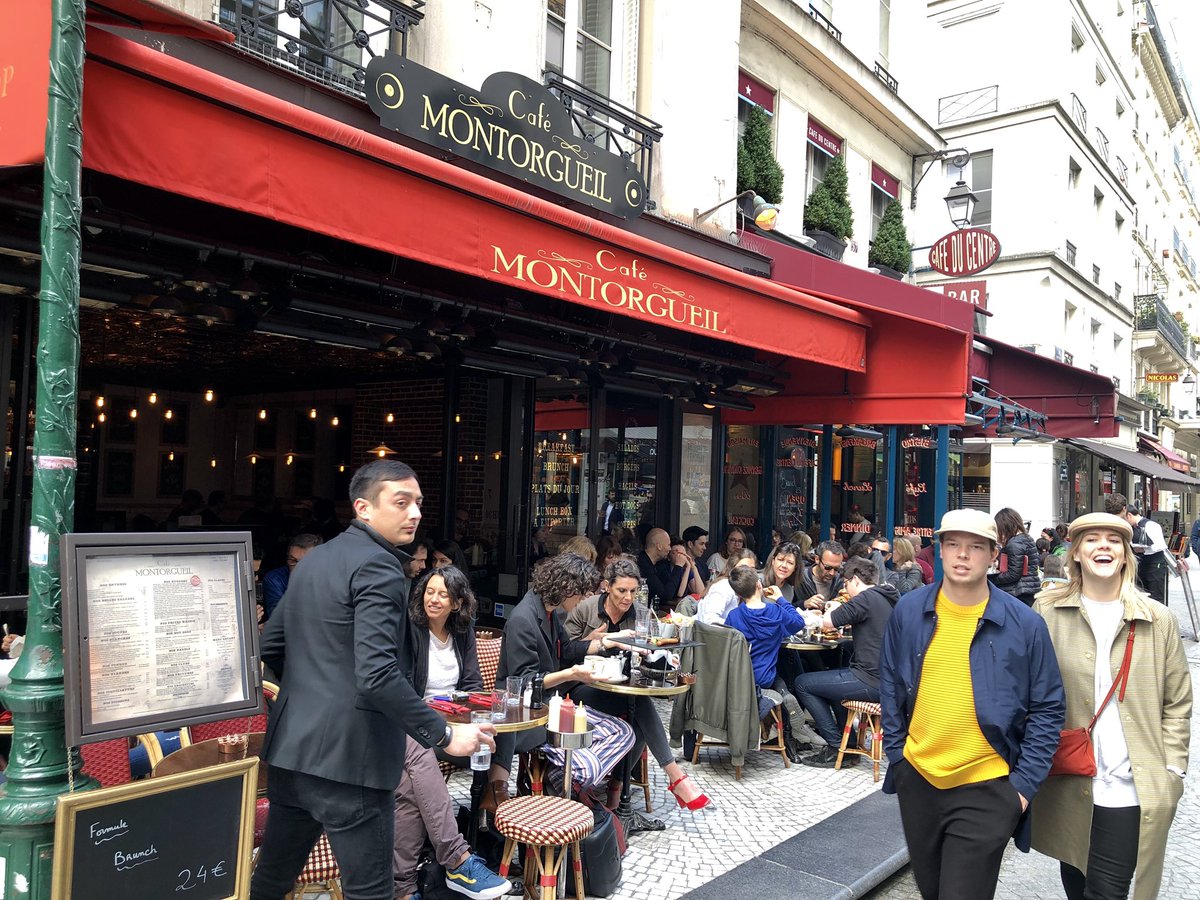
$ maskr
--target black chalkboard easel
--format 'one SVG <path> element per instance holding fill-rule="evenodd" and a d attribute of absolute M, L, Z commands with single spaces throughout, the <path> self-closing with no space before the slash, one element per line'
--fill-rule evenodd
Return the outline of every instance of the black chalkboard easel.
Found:
<path fill-rule="evenodd" d="M 189 900 L 243 900 L 248 899 L 258 759 L 232 762 L 195 771 L 92 791 L 59 796 L 56 818 L 52 900 L 76 900 L 83 897 L 182 898 Z"/>

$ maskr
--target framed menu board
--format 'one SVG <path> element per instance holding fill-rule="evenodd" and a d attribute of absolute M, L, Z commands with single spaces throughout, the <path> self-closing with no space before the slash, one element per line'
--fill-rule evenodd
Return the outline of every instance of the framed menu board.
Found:
<path fill-rule="evenodd" d="M 66 735 L 69 746 L 261 712 L 262 702 L 250 537 L 249 532 L 64 535 L 62 550 L 64 673 L 66 688 Z"/>

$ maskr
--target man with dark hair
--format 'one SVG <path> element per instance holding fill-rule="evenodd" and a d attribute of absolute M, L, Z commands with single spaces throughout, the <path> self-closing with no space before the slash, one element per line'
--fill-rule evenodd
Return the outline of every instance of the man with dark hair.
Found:
<path fill-rule="evenodd" d="M 292 538 L 289 543 L 286 564 L 268 572 L 262 578 L 264 614 L 268 619 L 287 590 L 291 574 L 309 551 L 325 542 L 319 534 L 301 533 Z"/>
<path fill-rule="evenodd" d="M 914 590 L 899 600 L 885 630 L 879 668 L 884 748 L 889 760 L 883 792 L 896 793 L 914 876 L 923 898 L 993 898 L 1004 850 L 1011 836 L 1023 853 L 1030 849 L 1029 803 L 1047 777 L 1065 716 L 1063 684 L 1045 621 L 1028 606 L 988 582 L 987 572 L 997 555 L 998 532 L 993 517 L 976 510 L 947 511 L 938 530 L 944 581 Z"/>
<path fill-rule="evenodd" d="M 801 758 L 802 764 L 831 769 L 836 762 L 842 732 L 846 723 L 846 709 L 840 705 L 842 700 L 879 701 L 879 653 L 886 624 L 900 595 L 894 585 L 877 583 L 876 565 L 869 559 L 851 559 L 842 571 L 843 590 L 851 599 L 845 604 L 833 602 L 827 605 L 821 620 L 824 630 L 852 625 L 854 629 L 854 656 L 848 668 L 809 672 L 799 675 L 795 681 L 796 695 L 801 705 L 813 718 L 815 729 L 826 745 L 815 753 Z M 844 756 L 843 764 L 857 764 L 858 755 Z"/>
<path fill-rule="evenodd" d="M 836 597 L 842 585 L 841 568 L 848 552 L 840 542 L 831 540 L 820 543 L 816 548 L 814 564 L 802 572 L 800 588 L 797 592 L 798 603 L 800 596 L 804 598 L 804 607 L 812 609 L 821 609 L 826 601 Z"/>
<path fill-rule="evenodd" d="M 420 521 L 422 496 L 414 470 L 397 460 L 378 460 L 361 467 L 351 480 L 350 493 L 356 519 L 340 536 L 309 551 L 311 561 L 293 572 L 285 598 L 263 632 L 260 656 L 280 678 L 280 695 L 271 708 L 261 756 L 269 768 L 270 811 L 251 885 L 251 900 L 279 900 L 289 893 L 323 830 L 339 863 L 343 891 L 357 900 L 393 900 L 394 793 L 403 773 L 407 732 L 422 746 L 439 746 L 452 756 L 469 756 L 481 743 L 493 747 L 493 726 L 449 725 L 417 695 L 409 679 L 414 662 L 406 614 L 409 583 L 403 567 L 410 557 L 399 547 L 411 544 Z"/>
<path fill-rule="evenodd" d="M 691 525 L 681 533 L 681 539 L 692 558 L 698 564 L 707 554 L 709 532 L 697 525 Z"/>
<path fill-rule="evenodd" d="M 1167 604 L 1167 587 L 1170 569 L 1174 567 L 1174 561 L 1170 554 L 1161 526 L 1148 517 L 1141 517 L 1139 509 L 1129 506 L 1126 496 L 1119 493 L 1113 493 L 1105 496 L 1104 512 L 1124 518 L 1133 528 L 1133 549 L 1138 558 L 1137 569 L 1137 579 L 1139 587 L 1160 603 Z"/>
<path fill-rule="evenodd" d="M 433 548 L 429 541 L 419 539 L 409 546 L 410 561 L 405 566 L 405 573 L 413 581 L 420 577 L 429 565 L 433 552 Z"/>

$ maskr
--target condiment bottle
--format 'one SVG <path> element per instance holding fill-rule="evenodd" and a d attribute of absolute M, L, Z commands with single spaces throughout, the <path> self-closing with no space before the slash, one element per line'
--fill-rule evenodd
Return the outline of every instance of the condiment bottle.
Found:
<path fill-rule="evenodd" d="M 539 709 L 543 708 L 544 702 L 544 678 L 543 674 L 539 672 L 533 676 L 530 694 L 529 709 Z"/>
<path fill-rule="evenodd" d="M 575 715 L 575 703 L 568 697 L 561 702 L 558 724 L 559 724 L 558 731 L 565 733 L 572 733 L 574 729 Z"/>
<path fill-rule="evenodd" d="M 548 706 L 548 727 L 552 730 L 560 730 L 559 726 L 560 714 L 562 699 L 556 691 L 555 694 L 550 698 Z"/>
<path fill-rule="evenodd" d="M 575 733 L 582 733 L 587 731 L 587 709 L 582 702 L 576 706 L 574 717 L 574 724 L 573 729 Z"/>

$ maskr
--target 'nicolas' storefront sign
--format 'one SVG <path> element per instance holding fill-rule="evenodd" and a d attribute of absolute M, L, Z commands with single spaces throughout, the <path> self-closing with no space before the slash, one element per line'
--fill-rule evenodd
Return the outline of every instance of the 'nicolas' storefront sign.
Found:
<path fill-rule="evenodd" d="M 624 218 L 640 216 L 646 204 L 646 186 L 633 162 L 594 145 L 573 134 L 571 119 L 561 100 L 536 81 L 515 73 L 490 74 L 479 91 L 461 84 L 390 52 L 371 61 L 366 70 L 368 103 L 384 127 L 584 204 Z"/>

